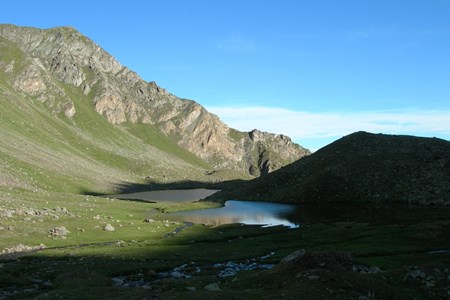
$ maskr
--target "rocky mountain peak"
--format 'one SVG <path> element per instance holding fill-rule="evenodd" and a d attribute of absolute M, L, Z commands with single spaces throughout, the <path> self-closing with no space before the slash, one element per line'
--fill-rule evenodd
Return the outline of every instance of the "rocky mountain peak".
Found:
<path fill-rule="evenodd" d="M 216 116 L 210 113 L 195 101 L 178 98 L 157 85 L 154 81 L 146 82 L 134 72 L 123 66 L 112 56 L 91 40 L 71 27 L 58 27 L 45 30 L 11 25 L 0 25 L 0 38 L 9 42 L 8 46 L 12 52 L 21 52 L 20 59 L 12 57 L 7 61 L 1 61 L 0 66 L 4 72 L 9 72 L 11 84 L 18 90 L 36 98 L 45 103 L 56 113 L 61 113 L 70 118 L 77 114 L 76 107 L 62 84 L 75 89 L 77 93 L 89 99 L 89 105 L 113 124 L 140 123 L 155 126 L 163 133 L 188 150 L 212 164 L 216 168 L 228 168 L 240 170 L 255 175 L 267 173 L 310 153 L 284 136 L 265 133 L 255 130 L 250 133 L 244 133 L 232 130 Z"/>

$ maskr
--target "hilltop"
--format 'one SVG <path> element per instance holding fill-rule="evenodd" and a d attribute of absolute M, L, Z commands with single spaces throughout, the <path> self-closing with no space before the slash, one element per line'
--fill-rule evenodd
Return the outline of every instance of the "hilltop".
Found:
<path fill-rule="evenodd" d="M 294 143 L 288 137 L 259 131 L 241 132 L 229 127 L 195 101 L 179 98 L 152 82 L 146 82 L 135 73 L 120 63 L 98 45 L 71 27 L 58 27 L 45 30 L 11 25 L 0 25 L 0 137 L 2 141 L 0 152 L 2 156 L 0 185 L 42 190 L 64 190 L 78 193 L 84 190 L 110 191 L 122 181 L 135 183 L 196 181 L 211 182 L 240 178 L 246 179 L 268 173 L 309 154 L 309 151 Z"/>
<path fill-rule="evenodd" d="M 368 203 L 397 203 L 450 205 L 450 142 L 442 139 L 395 135 L 375 134 L 364 132 L 356 132 L 340 139 L 324 147 L 313 154 L 270 174 L 263 176 L 232 190 L 226 190 L 212 197 L 220 199 L 247 199 L 299 203 L 347 203 L 351 202 Z"/>

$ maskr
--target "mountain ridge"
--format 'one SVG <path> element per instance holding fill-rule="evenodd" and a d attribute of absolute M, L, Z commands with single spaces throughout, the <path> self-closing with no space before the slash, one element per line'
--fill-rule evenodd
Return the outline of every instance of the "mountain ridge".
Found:
<path fill-rule="evenodd" d="M 229 127 L 195 101 L 179 98 L 160 87 L 154 82 L 146 82 L 134 72 L 121 64 L 100 46 L 71 27 L 58 27 L 47 29 L 41 29 L 11 25 L 0 25 L 0 42 L 1 46 L 0 71 L 4 74 L 2 82 L 7 90 L 20 98 L 30 98 L 48 107 L 54 115 L 62 114 L 71 122 L 91 108 L 113 125 L 118 126 L 134 136 L 137 131 L 145 130 L 141 126 L 154 127 L 171 141 L 208 163 L 213 170 L 229 169 L 253 176 L 268 173 L 309 154 L 308 150 L 294 143 L 286 136 L 261 132 L 256 130 L 251 132 L 240 132 Z"/>

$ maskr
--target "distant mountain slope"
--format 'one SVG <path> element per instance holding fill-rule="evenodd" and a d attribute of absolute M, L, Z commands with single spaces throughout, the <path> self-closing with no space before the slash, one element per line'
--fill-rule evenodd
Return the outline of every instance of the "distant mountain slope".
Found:
<path fill-rule="evenodd" d="M 347 136 L 319 150 L 313 154 L 272 173 L 253 180 L 247 184 L 233 190 L 224 191 L 214 196 L 219 199 L 250 199 L 283 202 L 303 203 L 334 202 L 397 202 L 423 204 L 443 204 L 450 205 L 450 142 L 442 139 L 376 134 L 372 134 L 364 132 L 358 132 Z"/>
<path fill-rule="evenodd" d="M 0 25 L 0 75 L 2 87 L 2 105 L 6 105 L 5 98 L 11 100 L 11 94 L 20 109 L 24 100 L 33 111 L 35 105 L 47 108 L 53 114 L 45 116 L 67 124 L 76 132 L 81 133 L 92 130 L 88 124 L 92 118 L 91 110 L 104 117 L 112 126 L 106 126 L 103 121 L 96 121 L 98 126 L 109 128 L 114 132 L 142 139 L 148 144 L 158 147 L 152 135 L 157 135 L 166 147 L 158 150 L 180 153 L 181 149 L 186 149 L 215 170 L 228 169 L 255 176 L 270 172 L 309 154 L 309 151 L 292 142 L 288 137 L 262 132 L 256 130 L 248 133 L 231 129 L 216 116 L 208 112 L 196 102 L 178 98 L 152 82 L 145 82 L 134 72 L 123 66 L 99 46 L 72 28 L 68 27 L 60 27 L 46 30 L 8 25 Z M 79 121 L 88 117 L 85 129 Z M 30 125 L 40 126 L 32 122 Z M 29 123 L 35 119 L 28 119 Z M 26 114 L 20 117 L 26 118 Z"/>

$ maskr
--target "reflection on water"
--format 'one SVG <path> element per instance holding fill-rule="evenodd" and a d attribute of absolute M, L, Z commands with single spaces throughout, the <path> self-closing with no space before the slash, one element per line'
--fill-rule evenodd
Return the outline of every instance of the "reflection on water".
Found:
<path fill-rule="evenodd" d="M 235 223 L 240 223 L 250 225 L 255 225 L 274 226 L 281 225 L 293 228 L 298 227 L 300 224 L 287 217 L 295 210 L 296 205 L 261 202 L 239 201 L 230 200 L 226 202 L 224 207 L 219 208 L 198 210 L 172 213 L 167 215 L 170 219 L 174 220 L 190 222 L 199 224 L 214 225 L 219 225 Z"/>

